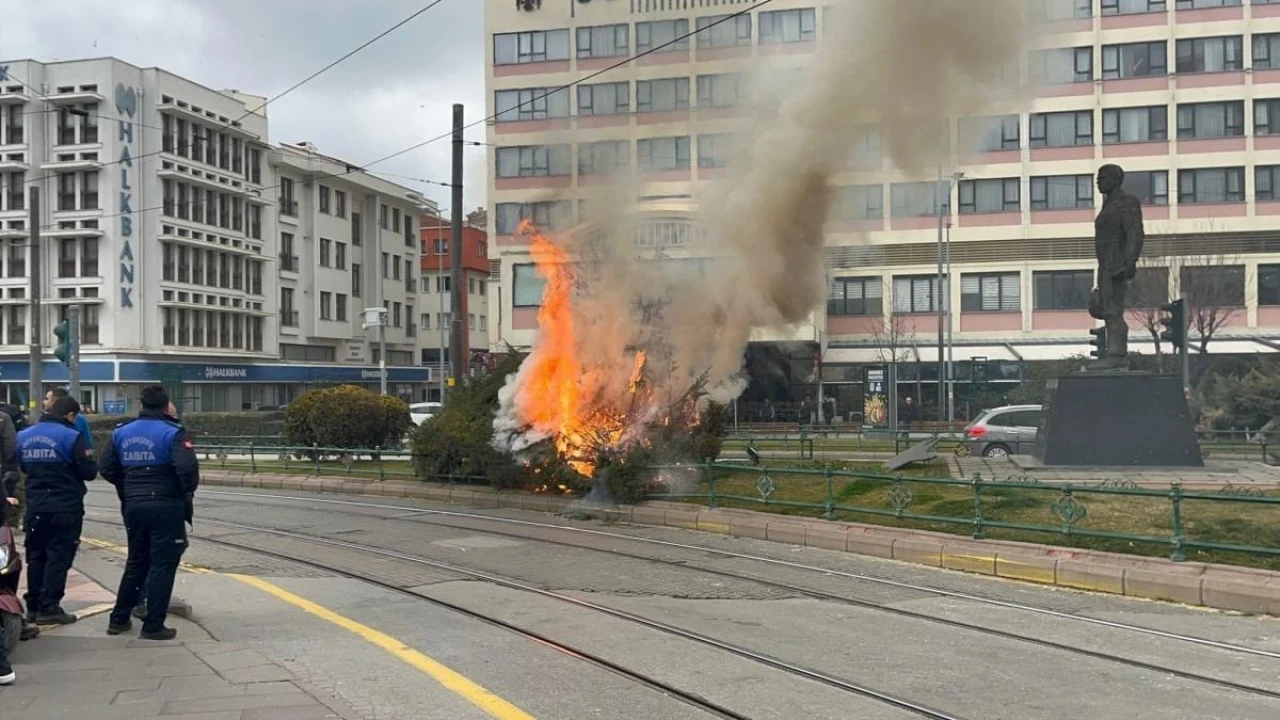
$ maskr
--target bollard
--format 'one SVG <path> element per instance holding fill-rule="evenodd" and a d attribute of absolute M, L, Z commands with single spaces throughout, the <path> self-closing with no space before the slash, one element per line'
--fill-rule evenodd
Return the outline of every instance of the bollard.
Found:
<path fill-rule="evenodd" d="M 248 449 L 250 457 L 251 468 L 251 472 L 255 473 L 257 472 L 256 463 L 256 459 L 254 451 L 254 444 L 251 439 L 248 445 Z"/>
<path fill-rule="evenodd" d="M 1170 496 L 1172 504 L 1172 527 L 1173 531 L 1171 560 L 1175 562 L 1185 561 L 1185 554 L 1184 549 L 1185 537 L 1182 516 L 1182 507 L 1183 493 L 1180 483 L 1174 481 L 1171 488 Z"/>
<path fill-rule="evenodd" d="M 824 476 L 826 493 L 825 508 L 825 519 L 830 520 L 835 520 L 835 504 L 834 481 L 831 468 L 824 468 Z"/>
<path fill-rule="evenodd" d="M 975 473 L 972 479 L 971 484 L 974 494 L 974 522 L 973 539 L 985 539 L 985 531 L 983 519 L 982 494 L 982 479 L 979 473 Z"/>
<path fill-rule="evenodd" d="M 317 476 L 322 475 L 321 460 L 318 443 L 313 443 L 313 452 L 316 472 Z"/>
<path fill-rule="evenodd" d="M 704 465 L 704 474 L 708 483 L 708 507 L 713 509 L 717 507 L 715 468 L 711 463 L 707 462 Z"/>

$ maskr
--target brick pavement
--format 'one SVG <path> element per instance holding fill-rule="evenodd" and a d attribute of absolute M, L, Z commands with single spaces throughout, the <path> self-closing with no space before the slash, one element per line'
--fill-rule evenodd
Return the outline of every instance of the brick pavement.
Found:
<path fill-rule="evenodd" d="M 168 622 L 180 631 L 178 640 L 167 642 L 140 641 L 134 633 L 114 637 L 106 636 L 107 610 L 114 595 L 74 569 L 69 577 L 65 609 L 83 618 L 72 626 L 45 628 L 39 638 L 20 644 L 12 660 L 18 679 L 14 685 L 0 688 L 0 715 L 6 720 L 96 720 L 164 718 L 170 720 L 310 720 L 357 717 L 351 712 L 315 691 L 284 668 L 250 648 L 215 641 L 197 625 L 174 617 Z"/>

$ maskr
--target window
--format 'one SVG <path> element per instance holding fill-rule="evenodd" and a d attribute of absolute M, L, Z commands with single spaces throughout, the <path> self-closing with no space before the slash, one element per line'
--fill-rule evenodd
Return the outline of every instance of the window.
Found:
<path fill-rule="evenodd" d="M 1243 101 L 1178 104 L 1177 109 L 1178 139 L 1194 139 L 1244 136 L 1244 105 Z"/>
<path fill-rule="evenodd" d="M 351 296 L 359 299 L 362 295 L 362 265 L 354 262 L 351 267 Z"/>
<path fill-rule="evenodd" d="M 1167 44 L 1163 41 L 1157 42 L 1135 43 L 1102 46 L 1103 79 L 1121 79 L 1167 75 Z"/>
<path fill-rule="evenodd" d="M 1020 212 L 1020 178 L 1005 178 L 1001 179 L 963 180 L 959 183 L 959 213 L 964 214 L 1007 212 Z"/>
<path fill-rule="evenodd" d="M 1255 195 L 1257 201 L 1273 201 L 1280 200 L 1280 166 L 1257 166 L 1255 170 Z"/>
<path fill-rule="evenodd" d="M 698 49 L 749 46 L 752 41 L 752 18 L 749 13 L 735 16 L 721 15 L 698 17 L 695 22 L 697 45 Z"/>
<path fill-rule="evenodd" d="M 971 149 L 976 152 L 988 152 L 1020 149 L 1019 116 L 1015 115 L 961 119 L 958 124 L 959 139 L 963 146 Z"/>
<path fill-rule="evenodd" d="M 731 158 L 739 146 L 740 136 L 730 133 L 723 133 L 719 134 L 702 134 L 698 136 L 698 167 L 705 169 L 727 167 Z"/>
<path fill-rule="evenodd" d="M 1176 69 L 1178 73 L 1194 73 L 1235 71 L 1243 69 L 1243 36 L 1224 36 L 1217 37 L 1182 39 L 1176 41 Z"/>
<path fill-rule="evenodd" d="M 770 44 L 808 42 L 816 40 L 816 13 L 814 8 L 797 9 L 763 12 L 759 13 L 759 41 L 761 45 Z"/>
<path fill-rule="evenodd" d="M 689 31 L 689 24 L 687 19 L 646 22 L 636 22 L 636 49 L 638 53 L 651 51 L 666 52 L 687 51 L 689 47 L 688 35 Z"/>
<path fill-rule="evenodd" d="M 57 175 L 58 181 L 58 202 L 57 209 L 60 211 L 70 211 L 76 209 L 76 185 L 75 181 L 76 177 L 76 173 L 61 173 Z"/>
<path fill-rule="evenodd" d="M 346 269 L 347 257 L 347 244 L 342 242 L 338 242 L 334 244 L 335 250 L 334 265 L 335 269 L 344 270 Z"/>
<path fill-rule="evenodd" d="M 531 264 L 519 264 L 512 267 L 513 272 L 512 299 L 513 307 L 537 307 L 541 305 L 546 280 L 536 273 L 536 267 Z"/>
<path fill-rule="evenodd" d="M 945 197 L 938 182 L 916 182 L 912 183 L 893 183 L 890 189 L 892 218 L 906 218 L 938 215 L 946 205 L 949 198 Z"/>
<path fill-rule="evenodd" d="M 58 260 L 58 277 L 63 278 L 72 278 L 77 276 L 77 240 L 72 238 L 65 238 L 59 241 Z"/>
<path fill-rule="evenodd" d="M 880 278 L 870 277 L 868 278 L 836 278 L 832 280 L 828 298 L 828 316 L 868 316 L 879 317 L 883 315 L 882 282 Z"/>
<path fill-rule="evenodd" d="M 479 315 L 479 330 L 482 332 L 487 332 L 487 317 L 484 315 Z"/>
<path fill-rule="evenodd" d="M 99 240 L 96 238 L 85 238 L 81 240 L 82 246 L 81 267 L 80 271 L 82 277 L 97 277 L 99 274 Z"/>
<path fill-rule="evenodd" d="M 497 149 L 497 177 L 504 178 L 551 176 L 562 176 L 571 174 L 570 158 L 571 150 L 569 145 L 555 145 L 551 146 L 535 146 L 501 147 Z"/>
<path fill-rule="evenodd" d="M 1244 202 L 1244 167 L 1232 167 L 1230 168 L 1211 168 L 1180 170 L 1178 174 L 1178 182 L 1179 188 L 1178 201 L 1185 204 L 1239 202 Z"/>
<path fill-rule="evenodd" d="M 1266 69 L 1275 69 L 1280 68 L 1280 33 L 1267 33 L 1265 34 L 1253 34 L 1252 39 L 1252 66 L 1253 70 Z"/>
<path fill-rule="evenodd" d="M 1103 110 L 1103 144 L 1164 141 L 1168 140 L 1168 106 L 1143 107 L 1114 109 Z"/>
<path fill-rule="evenodd" d="M 625 114 L 630 112 L 630 86 L 628 82 L 616 82 L 584 85 L 577 86 L 578 102 L 578 112 L 580 116 Z"/>
<path fill-rule="evenodd" d="M 629 27 L 626 23 L 591 27 L 579 27 L 576 32 L 577 36 L 577 55 L 578 59 L 619 57 L 629 55 Z"/>
<path fill-rule="evenodd" d="M 1126 301 L 1127 306 L 1132 308 L 1153 309 L 1168 302 L 1169 295 L 1168 288 L 1169 274 L 1168 267 L 1139 267 L 1134 279 L 1131 281 Z"/>
<path fill-rule="evenodd" d="M 347 211 L 346 203 L 347 199 L 346 192 L 338 189 L 335 193 L 335 197 L 334 216 L 345 219 Z"/>
<path fill-rule="evenodd" d="M 732 107 L 750 103 L 750 90 L 746 76 L 739 73 L 726 74 L 698 75 L 697 81 L 698 106 L 702 108 L 723 107 Z"/>
<path fill-rule="evenodd" d="M 1280 265 L 1258 265 L 1258 282 L 1257 301 L 1260 306 L 1280 306 Z"/>
<path fill-rule="evenodd" d="M 883 185 L 855 185 L 853 186 L 840 186 L 833 188 L 832 209 L 832 220 L 844 221 L 878 220 L 883 218 Z"/>
<path fill-rule="evenodd" d="M 689 78 L 671 78 L 667 79 L 637 81 L 636 88 L 636 112 L 667 112 L 688 109 L 689 105 Z"/>
<path fill-rule="evenodd" d="M 637 154 L 639 167 L 642 171 L 649 172 L 688 170 L 691 162 L 690 153 L 690 139 L 687 135 L 683 137 L 671 137 L 643 139 L 637 141 Z"/>
<path fill-rule="evenodd" d="M 1280 134 L 1280 99 L 1260 99 L 1254 101 L 1254 135 L 1273 135 Z"/>
<path fill-rule="evenodd" d="M 611 174 L 627 170 L 630 165 L 630 157 L 631 149 L 629 141 L 604 141 L 580 144 L 578 148 L 578 174 L 585 176 L 594 175 Z"/>
<path fill-rule="evenodd" d="M 331 267 L 331 256 L 332 240 L 325 238 L 321 238 L 319 242 L 319 264 L 323 267 Z"/>
<path fill-rule="evenodd" d="M 552 230 L 567 227 L 572 221 L 572 204 L 568 201 L 544 201 L 529 203 L 500 203 L 495 206 L 496 220 L 496 231 L 503 235 L 512 235 L 517 231 L 522 220 L 529 219 L 540 228 Z M 444 249 L 447 253 L 447 244 Z"/>
<path fill-rule="evenodd" d="M 363 233 L 360 213 L 352 212 L 351 217 L 351 237 L 353 246 L 358 247 L 362 245 L 362 233 Z"/>
<path fill-rule="evenodd" d="M 567 89 L 540 88 L 528 88 L 524 89 L 500 90 L 495 92 L 496 122 L 525 122 L 568 117 L 570 113 L 569 102 L 569 94 Z"/>
<path fill-rule="evenodd" d="M 331 214 L 331 191 L 329 187 L 322 185 L 318 185 L 319 208 L 319 212 L 325 214 Z"/>
<path fill-rule="evenodd" d="M 1164 12 L 1166 8 L 1166 0 L 1101 0 L 1101 7 L 1102 15 L 1115 15 L 1136 14 L 1152 12 Z"/>
<path fill-rule="evenodd" d="M 451 276 L 446 274 L 440 274 L 435 277 L 436 293 L 450 293 L 452 290 Z"/>
<path fill-rule="evenodd" d="M 398 233 L 401 231 L 401 212 L 399 208 L 392 208 L 392 231 Z"/>
<path fill-rule="evenodd" d="M 962 312 L 1015 312 L 1020 311 L 1021 278 L 1019 273 L 1007 273 L 1003 274 L 970 274 L 962 275 Z"/>
<path fill-rule="evenodd" d="M 1067 147 L 1089 145 L 1093 145 L 1093 111 L 1075 111 L 1071 112 L 1041 113 L 1031 114 L 1029 118 L 1029 143 L 1032 148 L 1043 147 Z"/>
<path fill-rule="evenodd" d="M 938 280 L 936 275 L 929 276 L 895 277 L 893 281 L 893 314 L 903 314 L 935 313 L 939 311 Z M 949 309 L 946 297 L 948 283 L 943 279 L 941 305 L 944 310 Z"/>
<path fill-rule="evenodd" d="M 1041 17 L 1046 20 L 1062 20 L 1078 18 L 1088 18 L 1092 16 L 1092 0 L 1040 0 Z"/>
<path fill-rule="evenodd" d="M 98 108 L 98 103 L 88 103 L 83 106 L 84 113 L 81 117 L 81 135 L 80 142 L 83 144 L 99 143 Z"/>
<path fill-rule="evenodd" d="M 23 105 L 19 103 L 3 106 L 4 127 L 0 127 L 4 132 L 3 144 L 17 145 L 24 143 L 24 125 L 25 109 Z"/>
<path fill-rule="evenodd" d="M 1176 0 L 1176 10 L 1185 10 L 1237 6 L 1242 5 L 1242 0 Z"/>
<path fill-rule="evenodd" d="M 1219 265 L 1215 266 L 1191 266 L 1181 268 L 1181 291 L 1187 295 L 1188 303 L 1193 307 L 1240 308 L 1245 307 L 1245 267 L 1237 265 Z"/>
<path fill-rule="evenodd" d="M 1092 47 L 1076 47 L 1072 48 L 1061 48 L 1033 51 L 1030 56 L 1029 67 L 1029 75 L 1032 82 L 1039 84 L 1063 84 L 1093 81 L 1094 77 Z"/>
<path fill-rule="evenodd" d="M 80 188 L 81 198 L 80 209 L 84 210 L 99 209 L 99 192 L 98 188 L 99 172 L 95 170 L 81 173 L 81 183 Z"/>
<path fill-rule="evenodd" d="M 332 302 L 332 293 L 324 291 L 319 292 L 320 301 L 319 299 L 320 305 L 319 311 L 321 320 L 331 320 L 332 318 L 331 308 Z"/>
<path fill-rule="evenodd" d="M 1031 210 L 1038 210 L 1092 208 L 1094 204 L 1094 190 L 1092 175 L 1035 176 L 1030 179 Z"/>
<path fill-rule="evenodd" d="M 494 65 L 506 65 L 569 60 L 570 48 L 569 31 L 565 29 L 556 30 L 495 34 L 493 39 Z"/>
<path fill-rule="evenodd" d="M 1123 184 L 1125 190 L 1139 199 L 1142 204 L 1164 206 L 1169 204 L 1168 171 L 1131 171 L 1125 173 Z"/>
<path fill-rule="evenodd" d="M 390 254 L 384 251 L 381 255 L 381 278 L 390 278 Z"/>
<path fill-rule="evenodd" d="M 1037 272 L 1033 273 L 1034 309 L 1038 311 L 1071 310 L 1087 310 L 1089 296 L 1093 288 L 1094 272 L 1087 270 L 1077 271 L 1051 271 Z"/>

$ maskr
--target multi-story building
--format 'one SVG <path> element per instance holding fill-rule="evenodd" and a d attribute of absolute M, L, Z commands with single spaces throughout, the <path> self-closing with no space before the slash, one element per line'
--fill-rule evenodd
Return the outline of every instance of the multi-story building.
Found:
<path fill-rule="evenodd" d="M 1191 297 L 1193 342 L 1201 325 L 1214 331 L 1207 352 L 1248 355 L 1280 348 L 1280 20 L 1280 2 L 1269 0 L 1043 0 L 1053 20 L 1019 64 L 1018 77 L 1035 95 L 1032 102 L 995 109 L 983 118 L 951 118 L 951 166 L 964 173 L 956 183 L 900 175 L 882 158 L 875 134 L 846 173 L 834 179 L 840 200 L 827 225 L 828 302 L 810 325 L 785 338 L 761 332 L 759 340 L 794 341 L 782 347 L 792 360 L 792 395 L 813 394 L 816 367 L 826 395 L 836 395 L 842 411 L 860 409 L 864 370 L 885 361 L 885 338 L 906 349 L 898 379 L 929 408 L 937 406 L 939 305 L 950 323 L 957 381 L 1017 382 L 1028 363 L 1086 355 L 1094 322 L 1085 311 L 1095 268 L 1092 222 L 1100 202 L 1091 177 L 1101 163 L 1116 162 L 1128 171 L 1125 186 L 1145 203 L 1146 259 L 1131 292 L 1131 349 L 1151 355 L 1154 308 L 1185 291 Z M 635 167 L 644 183 L 639 198 L 659 228 L 651 235 L 678 242 L 689 223 L 700 183 L 723 174 L 722 138 L 740 129 L 755 97 L 740 75 L 761 64 L 798 65 L 824 41 L 825 4 L 811 0 L 780 0 L 544 99 L 546 92 L 754 4 L 742 2 L 487 3 L 489 112 L 502 113 L 490 127 L 491 163 L 490 199 L 505 296 L 502 334 L 518 346 L 532 341 L 540 292 L 526 252 L 510 234 L 523 216 L 557 228 L 574 224 L 598 174 Z M 946 220 L 952 281 L 938 284 L 939 214 Z"/>
<path fill-rule="evenodd" d="M 0 61 L 0 368 L 0 394 L 13 401 L 26 400 L 29 367 L 31 272 L 39 272 L 43 284 L 41 344 L 46 354 L 41 370 L 46 383 L 66 384 L 67 368 L 48 355 L 56 342 L 51 330 L 76 303 L 81 306 L 82 390 L 86 404 L 108 412 L 127 411 L 142 384 L 159 381 L 172 385 L 188 410 L 235 410 L 283 404 L 308 384 L 346 381 L 377 387 L 380 376 L 355 307 L 345 327 L 330 326 L 313 318 L 323 311 L 322 297 L 351 291 L 351 274 L 283 273 L 278 247 L 287 231 L 308 247 L 317 228 L 310 220 L 299 233 L 296 205 L 306 195 L 319 197 L 317 187 L 287 197 L 294 205 L 280 208 L 285 182 L 275 179 L 278 165 L 285 180 L 315 179 L 312 167 L 324 164 L 352 194 L 352 207 L 380 202 L 409 220 L 405 231 L 374 234 L 371 215 L 365 235 L 413 259 L 414 220 L 424 205 L 401 188 L 353 171 L 341 163 L 308 159 L 302 150 L 270 147 L 263 97 L 210 89 L 157 68 L 141 68 L 110 58 L 45 63 L 30 60 Z M 31 266 L 30 189 L 40 189 L 41 267 Z M 395 385 L 426 383 L 427 372 L 416 366 L 391 370 Z M 405 366 L 414 365 L 410 343 L 393 327 L 388 335 Z M 364 255 L 365 285 L 373 291 L 378 254 L 369 248 Z M 288 276 L 298 304 L 282 307 L 279 278 Z M 331 341 L 329 354 L 295 348 Z M 389 302 L 403 304 L 407 292 L 392 289 Z M 362 345 L 358 354 L 345 347 L 348 338 Z M 340 235 L 345 241 L 353 232 L 344 220 Z"/>
<path fill-rule="evenodd" d="M 430 367 L 442 377 L 449 377 L 450 324 L 452 317 L 452 291 L 451 256 L 452 224 L 437 215 L 424 215 L 421 219 L 421 271 L 420 314 L 418 347 L 422 365 Z M 466 347 L 463 351 L 468 358 L 468 373 L 477 372 L 491 366 L 489 279 L 491 272 L 488 237 L 484 229 L 468 223 L 462 227 L 462 276 L 466 287 L 465 298 Z M 440 388 L 437 384 L 431 388 L 425 400 L 439 400 Z"/>

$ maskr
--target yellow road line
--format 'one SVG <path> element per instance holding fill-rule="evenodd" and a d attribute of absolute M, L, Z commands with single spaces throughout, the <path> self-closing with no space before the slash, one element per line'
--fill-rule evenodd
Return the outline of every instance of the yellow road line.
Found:
<path fill-rule="evenodd" d="M 465 699 L 498 720 L 534 720 L 531 716 L 483 687 L 427 656 L 407 646 L 399 640 L 336 613 L 257 577 L 233 574 L 227 576 L 259 589 L 310 614 L 350 631 L 431 677 L 444 687 Z"/>

